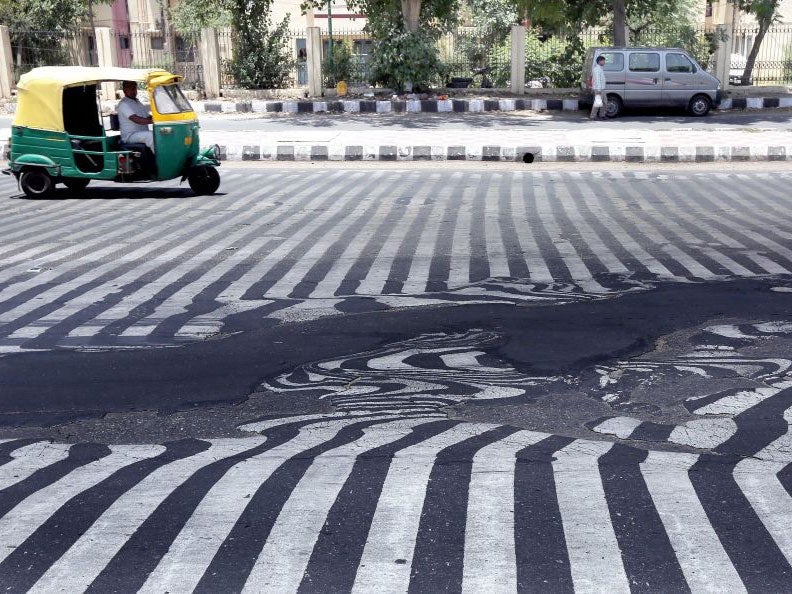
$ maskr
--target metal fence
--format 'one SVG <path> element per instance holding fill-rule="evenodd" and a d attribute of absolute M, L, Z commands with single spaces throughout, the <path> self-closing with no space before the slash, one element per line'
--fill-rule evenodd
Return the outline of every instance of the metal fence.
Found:
<path fill-rule="evenodd" d="M 43 66 L 72 65 L 79 65 L 88 66 L 97 64 L 95 38 L 91 30 L 55 31 L 13 30 L 10 33 L 14 80 L 15 84 L 21 75 L 36 67 Z"/>
<path fill-rule="evenodd" d="M 112 38 L 116 48 L 119 66 L 135 68 L 161 68 L 184 76 L 184 87 L 198 89 L 203 88 L 203 78 L 199 52 L 200 44 L 200 36 L 174 33 L 166 34 L 158 31 L 134 32 L 112 31 Z"/>
<path fill-rule="evenodd" d="M 775 25 L 769 30 L 762 41 L 752 75 L 752 82 L 756 85 L 775 85 L 792 84 L 792 25 Z M 758 28 L 741 28 L 734 31 L 731 40 L 731 64 L 730 78 L 734 78 L 742 73 L 748 56 L 759 32 Z"/>
<path fill-rule="evenodd" d="M 485 86 L 488 81 L 495 87 L 507 87 L 510 76 L 510 29 L 464 27 L 443 35 L 438 41 L 438 50 L 444 66 L 443 78 L 435 81 L 438 86 L 454 79 L 472 79 L 472 86 Z M 582 67 L 582 54 L 587 47 L 612 44 L 610 31 L 603 28 L 590 28 L 581 32 L 553 33 L 531 30 L 526 41 L 526 80 L 561 87 L 574 85 Z M 199 36 L 173 33 L 116 31 L 112 34 L 120 65 L 130 67 L 161 67 L 184 75 L 186 87 L 200 89 L 203 85 Z M 37 65 L 97 65 L 96 43 L 93 30 L 87 28 L 68 32 L 11 30 L 14 80 Z M 753 71 L 752 83 L 756 85 L 792 84 L 792 25 L 774 25 L 765 36 Z M 698 27 L 661 28 L 645 27 L 631 32 L 630 43 L 636 45 L 674 46 L 688 49 L 704 66 L 709 66 L 718 42 L 716 31 Z M 374 42 L 361 30 L 335 29 L 332 42 L 345 44 L 351 54 L 351 70 L 348 83 L 370 83 Z M 758 28 L 742 28 L 733 31 L 726 44 L 730 49 L 730 79 L 738 80 L 758 33 Z M 286 41 L 294 57 L 295 64 L 290 78 L 292 86 L 301 87 L 308 84 L 306 30 L 291 30 Z M 230 65 L 234 57 L 234 39 L 230 29 L 218 30 L 221 67 L 221 86 L 228 89 L 237 86 Z M 326 32 L 322 36 L 324 63 L 328 60 L 330 39 Z"/>

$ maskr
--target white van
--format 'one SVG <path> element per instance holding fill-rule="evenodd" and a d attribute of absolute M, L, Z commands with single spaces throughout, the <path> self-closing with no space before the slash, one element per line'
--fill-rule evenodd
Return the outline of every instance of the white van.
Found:
<path fill-rule="evenodd" d="M 718 107 L 721 101 L 721 84 L 718 79 L 705 71 L 687 51 L 678 48 L 648 47 L 594 47 L 587 50 L 581 82 L 581 103 L 591 105 L 594 99 L 590 84 L 592 67 L 599 56 L 605 56 L 606 91 L 608 99 L 606 113 L 608 117 L 617 117 L 625 107 L 679 107 L 687 109 L 693 116 L 704 116 L 714 107 Z"/>

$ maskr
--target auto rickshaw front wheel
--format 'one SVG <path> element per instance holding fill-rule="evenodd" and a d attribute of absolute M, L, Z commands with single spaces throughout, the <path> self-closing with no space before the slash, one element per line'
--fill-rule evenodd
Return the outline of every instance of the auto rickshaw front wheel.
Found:
<path fill-rule="evenodd" d="M 64 178 L 63 183 L 69 190 L 73 192 L 77 192 L 85 189 L 90 183 L 90 179 L 84 178 Z"/>
<path fill-rule="evenodd" d="M 220 183 L 220 177 L 216 168 L 209 166 L 193 167 L 188 174 L 188 182 L 192 190 L 198 195 L 210 195 L 215 193 L 219 187 Z"/>
<path fill-rule="evenodd" d="M 50 175 L 44 169 L 36 168 L 24 170 L 19 181 L 22 189 L 27 196 L 33 198 L 43 197 L 52 191 L 54 184 Z"/>

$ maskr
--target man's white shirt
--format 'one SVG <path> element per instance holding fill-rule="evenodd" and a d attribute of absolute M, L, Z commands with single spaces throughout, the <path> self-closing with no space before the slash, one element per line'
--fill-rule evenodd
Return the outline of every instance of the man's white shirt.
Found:
<path fill-rule="evenodd" d="M 136 115 L 142 118 L 149 118 L 149 109 L 139 101 L 125 96 L 118 104 L 117 108 L 117 112 L 119 120 L 120 134 L 122 142 L 129 142 L 130 136 L 137 132 L 149 132 L 148 126 L 144 124 L 138 124 L 129 119 L 131 115 Z"/>
<path fill-rule="evenodd" d="M 592 89 L 595 91 L 604 91 L 606 87 L 606 76 L 603 68 L 599 64 L 595 64 L 592 70 Z"/>

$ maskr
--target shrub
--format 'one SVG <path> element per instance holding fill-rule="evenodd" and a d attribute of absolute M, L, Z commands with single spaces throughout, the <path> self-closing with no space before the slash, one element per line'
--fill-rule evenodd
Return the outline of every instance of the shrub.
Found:
<path fill-rule="evenodd" d="M 288 87 L 295 64 L 289 44 L 289 20 L 288 16 L 274 28 L 270 28 L 270 17 L 268 12 L 262 12 L 239 25 L 235 22 L 234 39 L 234 56 L 229 65 L 229 72 L 234 78 L 239 86 L 250 89 L 267 89 Z"/>
<path fill-rule="evenodd" d="M 353 61 L 351 43 L 347 40 L 335 39 L 333 41 L 332 60 L 329 55 L 323 62 L 323 71 L 326 86 L 333 87 L 340 81 L 348 81 L 352 78 Z"/>
<path fill-rule="evenodd" d="M 388 36 L 375 42 L 371 66 L 371 82 L 399 90 L 404 89 L 407 83 L 411 83 L 414 87 L 439 83 L 445 77 L 445 68 L 440 60 L 435 35 L 422 30 L 411 33 L 393 28 Z"/>

